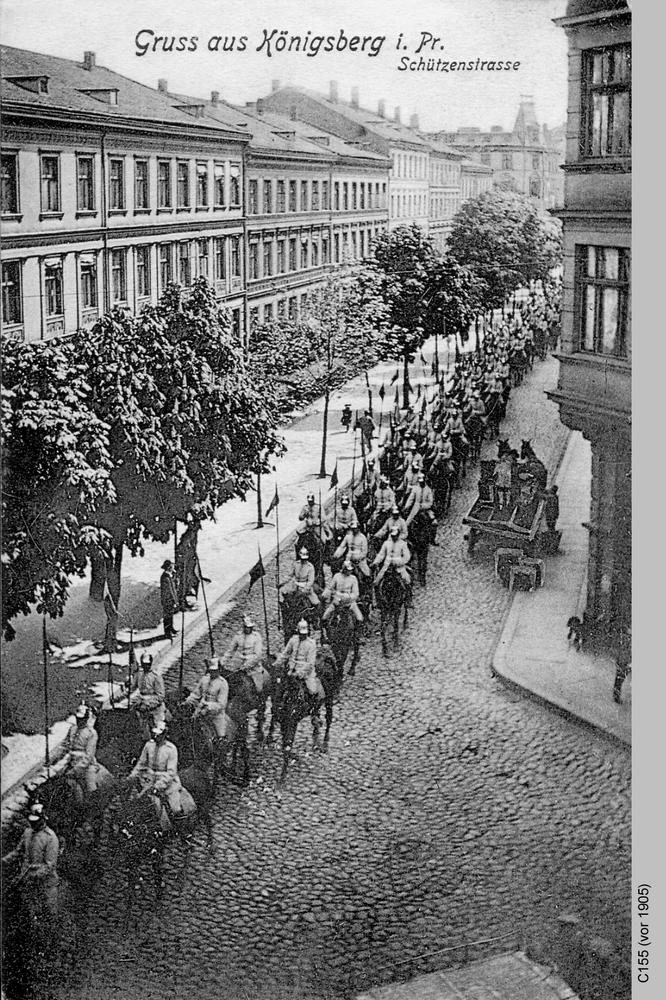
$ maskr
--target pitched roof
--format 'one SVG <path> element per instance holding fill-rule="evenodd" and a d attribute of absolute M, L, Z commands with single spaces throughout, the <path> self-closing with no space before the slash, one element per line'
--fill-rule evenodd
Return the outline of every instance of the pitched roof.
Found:
<path fill-rule="evenodd" d="M 9 105 L 20 104 L 25 108 L 76 113 L 103 118 L 109 121 L 137 120 L 145 123 L 152 122 L 165 123 L 186 128 L 208 129 L 212 132 L 225 131 L 225 138 L 242 138 L 242 134 L 206 117 L 194 119 L 191 114 L 177 108 L 178 101 L 163 93 L 132 80 L 104 67 L 92 64 L 90 69 L 85 68 L 84 63 L 2 45 L 0 46 L 3 102 L 7 111 Z M 47 90 L 31 89 L 29 81 L 47 77 Z M 109 103 L 107 98 L 115 92 L 117 103 Z"/>

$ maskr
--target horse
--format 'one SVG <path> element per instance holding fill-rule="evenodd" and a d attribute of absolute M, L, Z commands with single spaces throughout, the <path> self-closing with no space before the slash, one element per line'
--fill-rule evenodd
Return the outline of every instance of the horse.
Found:
<path fill-rule="evenodd" d="M 78 782 L 68 767 L 63 771 L 50 777 L 40 785 L 27 788 L 29 807 L 38 802 L 42 804 L 49 819 L 49 824 L 58 837 L 63 851 L 81 827 L 87 824 L 92 832 L 94 850 L 98 849 L 103 829 L 105 812 L 119 788 L 119 781 L 100 763 L 97 776 L 98 788 L 91 793 L 84 793 Z"/>
<path fill-rule="evenodd" d="M 286 641 L 295 633 L 298 621 L 304 618 L 309 624 L 312 629 L 318 628 L 322 612 L 321 604 L 315 606 L 311 604 L 309 596 L 298 589 L 290 593 L 283 594 L 283 600 L 281 604 L 281 610 L 283 634 Z"/>
<path fill-rule="evenodd" d="M 483 419 L 479 413 L 473 411 L 465 425 L 466 434 L 468 438 L 470 447 L 470 459 L 473 463 L 478 460 L 485 435 L 486 425 Z"/>
<path fill-rule="evenodd" d="M 505 413 L 505 408 L 502 396 L 501 394 L 493 393 L 488 396 L 487 426 L 489 438 L 493 438 L 499 436 L 499 427 Z"/>
<path fill-rule="evenodd" d="M 467 460 L 469 453 L 469 444 L 463 434 L 451 434 L 452 454 L 452 461 L 455 472 L 455 484 L 459 486 L 466 475 L 467 464 Z"/>
<path fill-rule="evenodd" d="M 428 553 L 431 542 L 432 523 L 426 511 L 419 511 L 409 525 L 408 538 L 411 550 L 416 557 L 416 570 L 419 582 L 422 586 L 426 586 L 426 580 Z"/>
<path fill-rule="evenodd" d="M 313 733 L 313 749 L 326 753 L 328 749 L 329 735 L 333 717 L 333 703 L 340 687 L 340 678 L 337 664 L 333 655 L 327 649 L 319 649 L 317 653 L 316 672 L 324 691 L 324 696 L 311 696 L 300 679 L 289 674 L 286 665 L 275 671 L 273 692 L 271 729 L 275 721 L 279 722 L 282 738 L 282 750 L 283 758 L 282 769 L 279 781 L 283 783 L 285 779 L 299 722 L 307 716 L 311 717 Z M 319 715 L 322 703 L 325 707 L 326 722 L 323 748 L 319 740 L 321 725 Z"/>
<path fill-rule="evenodd" d="M 536 455 L 529 440 L 523 439 L 521 449 L 521 459 L 526 461 L 526 470 L 533 476 L 541 490 L 545 490 L 547 485 L 548 473 L 544 464 Z"/>
<path fill-rule="evenodd" d="M 249 716 L 252 711 L 257 710 L 257 734 L 263 727 L 263 721 L 267 699 L 273 690 L 273 679 L 269 670 L 262 664 L 249 673 L 242 672 L 234 693 L 227 706 L 224 723 L 224 736 L 220 742 L 221 761 L 224 772 L 228 774 L 230 780 L 244 787 L 248 785 L 250 780 L 250 757 L 247 742 L 249 723 Z M 231 750 L 231 769 L 227 773 L 226 764 L 226 757 Z M 242 761 L 242 772 L 240 778 L 236 777 L 239 756 Z"/>
<path fill-rule="evenodd" d="M 298 534 L 295 545 L 295 555 L 298 560 L 301 547 L 307 547 L 309 555 L 309 560 L 315 568 L 315 579 L 318 584 L 323 587 L 325 582 L 323 569 L 326 553 L 326 547 L 321 535 L 320 531 L 312 528 L 307 528 Z"/>
<path fill-rule="evenodd" d="M 505 455 L 510 453 L 512 449 L 509 443 L 509 438 L 499 439 L 497 445 L 497 457 L 500 461 Z"/>
<path fill-rule="evenodd" d="M 403 630 L 407 628 L 408 620 L 408 588 L 400 576 L 395 566 L 389 566 L 380 583 L 375 585 L 375 598 L 380 611 L 382 648 L 383 655 L 388 657 L 388 649 L 386 639 L 386 630 L 388 623 L 392 620 L 394 629 L 393 638 L 396 647 L 399 639 L 399 624 L 401 608 L 404 608 Z"/>
<path fill-rule="evenodd" d="M 149 862 L 154 881 L 156 902 L 161 905 L 164 888 L 164 852 L 169 839 L 177 838 L 189 849 L 196 824 L 201 819 L 206 827 L 208 851 L 213 852 L 212 820 L 210 813 L 210 805 L 213 795 L 212 785 L 206 772 L 196 763 L 180 772 L 181 784 L 189 793 L 195 804 L 195 810 L 187 815 L 173 816 L 165 798 L 137 791 L 132 782 L 125 782 L 130 794 L 124 795 L 115 818 L 113 829 L 116 836 L 116 845 L 124 857 L 127 886 L 125 919 L 129 919 L 135 899 L 137 877 L 142 866 Z"/>
<path fill-rule="evenodd" d="M 354 676 L 356 667 L 360 657 L 360 630 L 361 626 L 348 606 L 338 605 L 326 623 L 329 642 L 338 668 L 340 684 L 344 673 L 344 667 L 349 655 L 353 651 L 352 661 L 349 670 L 349 676 Z"/>
<path fill-rule="evenodd" d="M 98 733 L 97 760 L 113 773 L 120 776 L 128 773 L 137 761 L 145 743 L 150 737 L 149 731 L 135 708 L 119 708 L 114 706 L 99 712 L 94 723 Z"/>
<path fill-rule="evenodd" d="M 432 464 L 429 475 L 432 486 L 434 498 L 433 512 L 437 518 L 448 513 L 451 505 L 453 483 L 455 478 L 455 472 L 452 461 L 438 457 Z"/>
<path fill-rule="evenodd" d="M 169 738 L 178 749 L 179 767 L 186 768 L 193 765 L 205 770 L 212 782 L 213 790 L 217 788 L 223 768 L 223 758 L 215 730 L 204 723 L 200 717 L 193 717 L 194 707 L 186 704 L 185 699 L 190 692 L 185 688 L 180 697 L 176 695 L 170 703 L 171 715 L 168 732 Z"/>

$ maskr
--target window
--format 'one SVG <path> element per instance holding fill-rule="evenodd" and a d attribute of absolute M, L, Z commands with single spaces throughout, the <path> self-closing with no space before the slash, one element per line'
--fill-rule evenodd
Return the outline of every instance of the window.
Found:
<path fill-rule="evenodd" d="M 289 182 L 289 212 L 297 212 L 297 183 L 294 179 Z"/>
<path fill-rule="evenodd" d="M 191 282 L 190 247 L 189 242 L 182 242 L 178 244 L 178 282 L 184 286 L 189 286 Z"/>
<path fill-rule="evenodd" d="M 532 178 L 530 181 L 530 196 L 539 198 L 541 194 L 541 187 L 540 182 L 538 178 Z"/>
<path fill-rule="evenodd" d="M 216 162 L 214 165 L 214 208 L 224 208 L 226 203 L 225 196 L 225 167 L 223 163 Z"/>
<path fill-rule="evenodd" d="M 289 271 L 294 271 L 298 268 L 297 259 L 297 240 L 294 238 L 290 238 L 289 243 Z"/>
<path fill-rule="evenodd" d="M 197 273 L 198 277 L 208 279 L 209 275 L 209 239 L 199 239 L 196 244 L 197 254 Z"/>
<path fill-rule="evenodd" d="M 95 261 L 82 261 L 80 269 L 81 303 L 84 309 L 94 308 L 98 305 L 97 282 L 97 271 Z"/>
<path fill-rule="evenodd" d="M 301 267 L 306 269 L 309 265 L 309 242 L 307 237 L 301 238 Z"/>
<path fill-rule="evenodd" d="M 286 314 L 286 299 L 282 299 L 278 300 L 277 305 L 277 315 L 278 319 L 284 319 Z"/>
<path fill-rule="evenodd" d="M 242 329 L 241 322 L 241 314 L 240 309 L 236 308 L 232 310 L 232 335 L 240 341 Z"/>
<path fill-rule="evenodd" d="M 313 211 L 319 210 L 319 181 L 312 181 L 312 192 L 311 207 Z"/>
<path fill-rule="evenodd" d="M 491 161 L 491 157 L 489 152 L 482 152 L 480 158 L 480 163 L 486 165 L 490 165 Z"/>
<path fill-rule="evenodd" d="M 172 264 L 172 245 L 168 243 L 164 243 L 159 246 L 159 270 L 160 290 L 163 292 L 173 279 Z"/>
<path fill-rule="evenodd" d="M 258 184 L 257 180 L 250 180 L 248 186 L 248 210 L 249 214 L 258 214 L 259 209 L 258 202 Z"/>
<path fill-rule="evenodd" d="M 348 211 L 349 207 L 349 186 L 347 182 L 344 182 L 343 185 L 343 207 L 342 205 L 344 211 Z"/>
<path fill-rule="evenodd" d="M 286 269 L 285 250 L 285 239 L 278 239 L 277 244 L 277 273 L 284 273 Z"/>
<path fill-rule="evenodd" d="M 578 304 L 579 310 L 580 350 L 623 358 L 627 357 L 627 343 L 630 320 L 629 302 L 630 294 L 630 250 L 621 248 L 592 246 L 578 246 L 576 263 Z"/>
<path fill-rule="evenodd" d="M 583 66 L 581 154 L 585 156 L 601 157 L 608 156 L 629 155 L 631 147 L 631 112 L 630 107 L 631 85 L 631 48 L 628 43 L 585 52 Z"/>
<path fill-rule="evenodd" d="M 230 167 L 230 207 L 240 207 L 241 203 L 241 185 L 240 181 L 241 173 L 239 164 L 232 164 Z"/>
<path fill-rule="evenodd" d="M 91 156 L 77 156 L 77 211 L 82 212 L 91 212 L 95 210 L 94 171 L 94 158 Z"/>
<path fill-rule="evenodd" d="M 249 315 L 249 319 L 250 331 L 254 330 L 259 324 L 259 310 L 256 306 L 250 308 Z"/>
<path fill-rule="evenodd" d="M 308 211 L 308 183 L 306 180 L 302 180 L 300 185 L 301 189 L 300 197 L 301 201 L 301 211 Z"/>
<path fill-rule="evenodd" d="M 266 240 L 263 245 L 263 276 L 269 276 L 272 274 L 272 240 Z"/>
<path fill-rule="evenodd" d="M 362 181 L 359 186 L 359 206 L 361 210 L 365 210 L 365 185 Z"/>
<path fill-rule="evenodd" d="M 45 266 L 45 272 L 44 285 L 46 314 L 48 317 L 59 316 L 63 314 L 63 277 L 62 266 L 59 264 Z"/>
<path fill-rule="evenodd" d="M 322 260 L 322 264 L 327 264 L 330 260 L 330 244 L 328 236 L 324 236 L 322 240 L 322 250 L 321 254 Z"/>
<path fill-rule="evenodd" d="M 334 186 L 334 210 L 339 212 L 340 208 L 340 183 L 335 181 Z"/>
<path fill-rule="evenodd" d="M 322 181 L 322 209 L 326 211 L 330 209 L 330 187 L 328 181 Z"/>
<path fill-rule="evenodd" d="M 225 242 L 223 238 L 216 238 L 214 242 L 215 260 L 215 279 L 218 281 L 224 281 L 226 276 L 225 255 Z"/>
<path fill-rule="evenodd" d="M 502 170 L 513 170 L 513 154 L 509 153 L 502 153 Z"/>
<path fill-rule="evenodd" d="M 357 207 L 357 185 L 354 181 L 351 185 L 351 209 L 356 211 Z"/>
<path fill-rule="evenodd" d="M 372 195 L 373 191 L 372 184 L 368 182 L 367 195 L 367 206 L 369 210 L 373 208 L 373 200 Z"/>
<path fill-rule="evenodd" d="M 358 235 L 356 231 L 353 231 L 351 235 L 352 257 L 355 259 L 358 257 Z"/>
<path fill-rule="evenodd" d="M 340 263 L 340 237 L 339 233 L 334 233 L 334 263 Z"/>
<path fill-rule="evenodd" d="M 125 250 L 119 249 L 111 251 L 111 297 L 112 303 L 125 303 L 127 299 L 126 264 L 126 254 Z"/>
<path fill-rule="evenodd" d="M 259 278 L 259 246 L 258 242 L 253 242 L 249 244 L 249 277 L 251 280 Z"/>
<path fill-rule="evenodd" d="M 272 213 L 272 182 L 269 180 L 264 180 L 263 185 L 263 213 L 268 214 Z"/>
<path fill-rule="evenodd" d="M 179 161 L 177 165 L 177 208 L 190 208 L 190 203 L 189 178 L 190 174 L 189 167 L 189 163 L 184 161 Z"/>
<path fill-rule="evenodd" d="M 319 266 L 319 243 L 317 239 L 313 239 L 311 245 L 311 264 L 313 268 Z"/>
<path fill-rule="evenodd" d="M 2 168 L 1 199 L 1 208 L 2 214 L 17 214 L 19 210 L 18 160 L 17 154 L 3 154 L 1 158 Z"/>
<path fill-rule="evenodd" d="M 231 254 L 230 258 L 231 276 L 233 278 L 241 278 L 241 264 L 240 241 L 240 237 L 232 237 L 230 241 L 230 246 Z"/>
<path fill-rule="evenodd" d="M 295 321 L 297 317 L 297 301 L 296 297 L 291 297 L 288 302 L 288 314 L 290 320 Z"/>
<path fill-rule="evenodd" d="M 158 163 L 158 209 L 170 209 L 172 205 L 171 180 L 171 163 L 167 160 L 160 160 Z"/>
<path fill-rule="evenodd" d="M 541 162 L 539 154 L 532 154 L 532 169 L 535 171 L 539 171 L 541 166 Z"/>
<path fill-rule="evenodd" d="M 109 211 L 121 211 L 125 209 L 124 168 L 124 158 L 111 158 L 109 162 Z"/>
<path fill-rule="evenodd" d="M 138 298 L 145 298 L 150 296 L 151 292 L 151 250 L 149 246 L 140 246 L 136 248 L 136 293 Z"/>
<path fill-rule="evenodd" d="M 135 211 L 142 211 L 149 210 L 150 205 L 149 196 L 149 166 L 147 160 L 135 160 Z"/>
<path fill-rule="evenodd" d="M 55 155 L 44 155 L 41 159 L 42 201 L 42 212 L 47 213 L 51 213 L 60 212 L 61 208 L 60 193 L 60 183 L 59 156 Z"/>
<path fill-rule="evenodd" d="M 2 322 L 7 325 L 23 323 L 22 311 L 21 266 L 19 261 L 8 261 L 2 263 Z"/>
<path fill-rule="evenodd" d="M 272 303 L 266 303 L 264 306 L 264 322 L 268 323 L 272 322 L 273 318 L 273 307 Z"/>
<path fill-rule="evenodd" d="M 277 180 L 276 201 L 276 210 L 278 213 L 282 213 L 286 211 L 286 195 L 285 180 Z"/>
<path fill-rule="evenodd" d="M 204 162 L 198 162 L 196 166 L 196 205 L 200 208 L 207 208 L 209 203 L 208 200 L 208 164 Z"/>

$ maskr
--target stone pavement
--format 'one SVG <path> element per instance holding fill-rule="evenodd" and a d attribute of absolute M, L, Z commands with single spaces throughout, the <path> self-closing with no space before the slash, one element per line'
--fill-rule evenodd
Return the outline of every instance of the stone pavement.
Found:
<path fill-rule="evenodd" d="M 556 478 L 559 487 L 560 511 L 558 526 L 562 531 L 560 552 L 546 561 L 545 585 L 533 592 L 517 592 L 493 659 L 493 670 L 503 679 L 626 743 L 631 744 L 631 677 L 624 681 L 620 705 L 614 702 L 612 696 L 616 662 L 611 657 L 573 650 L 567 639 L 567 621 L 572 616 L 582 617 L 586 599 L 586 582 L 589 534 L 584 524 L 590 517 L 591 448 L 580 432 L 572 432 Z"/>

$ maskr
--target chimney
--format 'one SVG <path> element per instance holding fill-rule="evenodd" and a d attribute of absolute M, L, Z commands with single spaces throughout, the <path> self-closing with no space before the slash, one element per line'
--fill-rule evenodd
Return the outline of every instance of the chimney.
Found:
<path fill-rule="evenodd" d="M 219 104 L 219 100 L 220 96 L 219 91 L 212 91 L 211 94 L 211 103 L 213 106 L 217 106 Z"/>
<path fill-rule="evenodd" d="M 272 92 L 275 92 L 281 89 L 281 80 L 279 79 L 273 79 L 272 82 L 272 87 L 271 85 Z"/>
<path fill-rule="evenodd" d="M 254 102 L 246 102 L 245 105 L 246 109 L 250 110 L 251 111 L 255 111 L 256 109 L 256 103 Z"/>
<path fill-rule="evenodd" d="M 158 81 L 158 92 L 166 94 L 168 93 L 168 81 L 161 77 Z"/>
<path fill-rule="evenodd" d="M 96 56 L 94 51 L 84 51 L 83 67 L 85 70 L 90 71 L 95 67 L 96 60 Z"/>
<path fill-rule="evenodd" d="M 338 102 L 338 85 L 337 81 L 330 81 L 330 100 L 333 104 Z"/>
<path fill-rule="evenodd" d="M 295 105 L 290 107 L 290 120 L 294 121 L 297 120 L 297 109 Z"/>
<path fill-rule="evenodd" d="M 265 109 L 265 103 L 263 98 L 258 98 L 256 102 L 256 109 L 257 113 L 262 114 Z"/>
<path fill-rule="evenodd" d="M 400 123 L 401 119 L 401 111 L 400 107 L 396 107 L 394 110 L 394 119 L 396 123 Z"/>
<path fill-rule="evenodd" d="M 418 131 L 419 127 L 419 117 L 416 113 L 411 115 L 410 122 L 410 127 L 413 129 Z"/>
<path fill-rule="evenodd" d="M 378 105 L 378 112 L 379 116 L 384 117 L 385 117 L 385 100 L 381 99 L 383 100 L 379 100 Z"/>
<path fill-rule="evenodd" d="M 359 87 L 353 87 L 351 91 L 351 106 L 358 109 L 359 105 Z"/>

